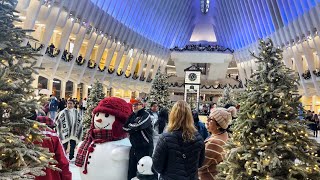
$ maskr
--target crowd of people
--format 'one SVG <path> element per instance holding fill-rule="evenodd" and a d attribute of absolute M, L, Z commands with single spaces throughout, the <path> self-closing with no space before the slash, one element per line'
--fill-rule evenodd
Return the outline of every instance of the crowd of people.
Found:
<path fill-rule="evenodd" d="M 137 176 L 137 164 L 139 160 L 146 156 L 152 157 L 153 163 L 153 169 L 156 179 L 206 179 L 212 179 L 217 172 L 216 167 L 221 161 L 224 151 L 222 147 L 228 139 L 228 128 L 233 117 L 235 116 L 236 108 L 232 107 L 226 108 L 217 108 L 215 105 L 210 111 L 206 124 L 200 121 L 198 111 L 191 109 L 187 102 L 183 101 L 179 101 L 175 103 L 171 110 L 159 107 L 157 102 L 152 102 L 147 109 L 145 102 L 138 98 L 131 102 L 133 112 L 124 125 L 123 130 L 128 133 L 131 146 L 129 156 L 128 179 L 129 180 Z M 54 140 L 54 145 L 49 145 L 55 148 L 49 148 L 55 155 L 62 171 L 58 172 L 60 179 L 70 179 L 71 177 L 68 167 L 69 162 L 73 163 L 75 158 L 75 149 L 77 145 L 82 139 L 83 130 L 82 123 L 82 116 L 86 109 L 87 102 L 85 98 L 79 102 L 74 99 L 58 99 L 54 96 L 50 96 L 49 102 L 44 105 L 43 109 L 45 114 L 38 114 L 37 121 L 44 122 L 50 127 L 55 129 L 55 132 L 48 133 Z M 57 172 L 47 173 L 47 179 L 55 179 L 53 177 Z M 48 148 L 48 143 L 43 145 Z M 68 149 L 68 157 L 66 154 Z"/>

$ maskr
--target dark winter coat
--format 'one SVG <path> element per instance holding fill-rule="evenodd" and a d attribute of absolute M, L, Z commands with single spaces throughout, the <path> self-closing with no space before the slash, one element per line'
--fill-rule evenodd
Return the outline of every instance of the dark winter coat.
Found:
<path fill-rule="evenodd" d="M 132 113 L 123 127 L 124 130 L 130 134 L 129 138 L 133 148 L 153 148 L 153 131 L 151 119 L 149 113 L 144 110 L 146 109 L 141 109 L 136 113 Z"/>
<path fill-rule="evenodd" d="M 194 123 L 195 125 L 195 126 L 200 134 L 204 140 L 207 139 L 208 135 L 209 137 L 209 134 L 206 128 L 204 123 L 199 121 Z"/>
<path fill-rule="evenodd" d="M 182 131 L 175 131 L 168 133 L 164 133 L 161 135 L 154 153 L 153 156 L 154 169 L 161 174 L 159 179 L 166 180 L 198 180 L 198 168 L 201 167 L 204 160 L 204 156 L 205 150 L 204 141 L 201 135 L 197 131 L 194 140 L 188 142 L 184 142 L 182 138 Z M 185 156 L 182 155 L 185 154 Z"/>

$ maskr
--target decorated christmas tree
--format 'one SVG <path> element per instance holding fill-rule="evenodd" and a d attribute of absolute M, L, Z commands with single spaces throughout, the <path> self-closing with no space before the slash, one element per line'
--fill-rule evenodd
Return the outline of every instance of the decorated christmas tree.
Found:
<path fill-rule="evenodd" d="M 97 106 L 100 101 L 101 100 L 105 98 L 105 94 L 103 91 L 103 84 L 98 81 L 96 81 L 93 85 L 91 91 L 90 90 L 90 95 L 88 96 L 87 105 L 87 109 L 84 115 L 84 132 L 86 132 L 86 130 L 90 128 L 91 121 L 92 119 L 92 115 L 93 109 Z"/>
<path fill-rule="evenodd" d="M 217 106 L 219 107 L 223 107 L 228 104 L 235 106 L 237 105 L 237 102 L 236 102 L 232 88 L 228 85 L 224 88 L 224 90 L 222 95 L 223 96 L 219 98 L 217 102 Z"/>
<path fill-rule="evenodd" d="M 52 158 L 54 156 L 48 150 L 41 147 L 39 143 L 44 136 L 41 130 L 47 127 L 43 124 L 31 120 L 32 113 L 38 107 L 38 103 L 34 98 L 34 90 L 31 86 L 33 80 L 32 75 L 34 71 L 33 67 L 35 63 L 31 63 L 37 56 L 30 47 L 21 46 L 22 41 L 26 38 L 32 38 L 25 35 L 28 31 L 14 26 L 13 22 L 18 21 L 15 9 L 17 2 L 16 0 L 2 0 L 0 3 L 0 88 L 0 179 L 34 179 L 34 176 L 45 175 L 43 169 L 49 167 L 57 169 L 51 164 L 55 162 Z"/>
<path fill-rule="evenodd" d="M 168 88 L 169 88 L 168 77 L 167 75 L 162 73 L 159 71 L 158 71 L 153 82 L 149 95 L 148 102 L 148 104 L 154 102 L 158 103 L 159 107 L 164 108 L 171 109 L 172 105 Z"/>
<path fill-rule="evenodd" d="M 252 80 L 249 82 L 246 90 L 241 98 L 240 108 L 240 112 L 233 128 L 233 135 L 225 147 L 226 153 L 224 160 L 218 167 L 219 170 L 218 179 L 239 180 L 239 179 L 250 180 L 286 180 L 319 179 L 320 175 L 317 159 L 319 160 L 318 156 L 316 152 L 319 144 L 313 139 L 309 139 L 309 133 L 304 125 L 297 121 L 299 101 L 300 97 L 298 94 L 298 81 L 293 71 L 286 67 L 282 61 L 282 51 L 274 47 L 271 40 L 260 41 L 260 52 L 258 56 L 251 54 L 257 59 L 256 61 L 259 65 L 258 70 L 252 74 Z"/>

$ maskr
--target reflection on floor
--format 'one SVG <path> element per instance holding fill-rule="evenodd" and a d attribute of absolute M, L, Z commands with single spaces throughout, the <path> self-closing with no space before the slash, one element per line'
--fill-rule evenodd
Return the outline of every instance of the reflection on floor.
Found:
<path fill-rule="evenodd" d="M 72 180 L 81 180 L 80 177 L 80 173 L 78 167 L 74 165 L 74 161 L 73 163 L 70 163 L 70 170 L 72 173 Z M 320 144 L 320 136 L 316 138 L 317 142 L 319 142 Z"/>
<path fill-rule="evenodd" d="M 71 173 L 72 171 L 72 180 L 81 180 L 80 175 L 79 168 L 77 166 L 76 167 L 74 163 L 70 163 L 70 167 L 69 165 L 70 169 Z"/>

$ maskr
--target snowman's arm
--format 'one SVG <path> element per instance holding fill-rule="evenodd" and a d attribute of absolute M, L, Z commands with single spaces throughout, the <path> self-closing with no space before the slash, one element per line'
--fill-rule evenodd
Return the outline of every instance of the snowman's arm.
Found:
<path fill-rule="evenodd" d="M 128 147 L 120 146 L 112 150 L 111 155 L 113 156 L 111 156 L 113 160 L 119 161 L 122 160 L 129 160 L 129 156 L 130 148 Z"/>

